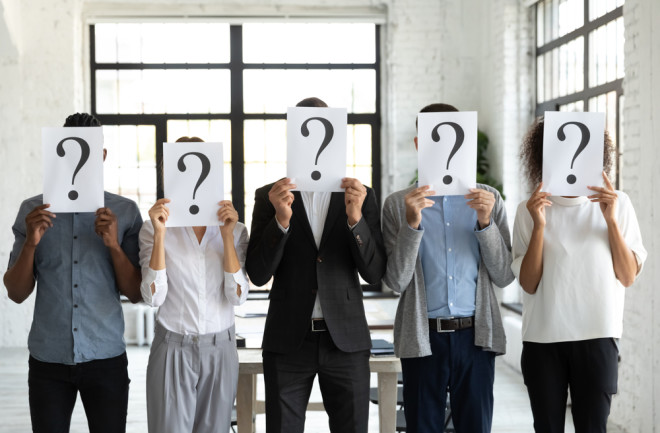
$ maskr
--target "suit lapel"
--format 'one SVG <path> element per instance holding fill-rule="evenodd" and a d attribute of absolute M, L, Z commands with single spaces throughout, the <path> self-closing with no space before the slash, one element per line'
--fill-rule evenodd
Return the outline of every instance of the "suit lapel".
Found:
<path fill-rule="evenodd" d="M 328 212 L 325 222 L 322 236 L 319 249 L 320 250 L 322 249 L 329 236 L 336 221 L 341 215 L 346 215 L 345 211 L 344 196 L 344 192 L 332 192 Z"/>
<path fill-rule="evenodd" d="M 297 219 L 297 222 L 300 226 L 316 250 L 316 245 L 309 221 L 301 195 L 299 191 L 293 191 L 294 196 L 294 200 L 292 204 L 293 217 Z"/>

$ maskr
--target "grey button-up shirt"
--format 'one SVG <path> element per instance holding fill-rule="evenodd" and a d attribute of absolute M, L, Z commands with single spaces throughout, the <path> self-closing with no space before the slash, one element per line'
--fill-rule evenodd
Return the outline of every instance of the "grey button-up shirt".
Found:
<path fill-rule="evenodd" d="M 73 364 L 118 356 L 125 351 L 123 314 L 110 253 L 100 237 L 94 232 L 95 213 L 56 213 L 57 217 L 52 220 L 53 226 L 46 231 L 35 251 L 34 273 L 37 284 L 34 316 L 28 340 L 29 353 L 39 361 L 64 364 Z M 105 205 L 118 217 L 118 241 L 131 262 L 138 268 L 138 237 L 142 221 L 137 205 L 133 201 L 105 191 L 104 196 Z M 23 201 L 13 227 L 15 240 L 9 261 L 9 268 L 17 260 L 26 238 L 25 216 L 37 206 L 42 204 L 42 194 Z"/>

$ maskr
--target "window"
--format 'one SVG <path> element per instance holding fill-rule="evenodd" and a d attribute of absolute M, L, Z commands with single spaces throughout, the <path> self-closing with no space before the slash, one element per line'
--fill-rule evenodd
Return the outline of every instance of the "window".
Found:
<path fill-rule="evenodd" d="M 354 23 L 250 23 L 239 25 L 220 23 L 132 23 L 99 23 L 90 26 L 91 92 L 92 111 L 103 123 L 108 157 L 105 167 L 106 184 L 109 190 L 136 200 L 144 215 L 158 197 L 162 197 L 162 177 L 158 169 L 162 160 L 162 143 L 186 135 L 196 135 L 207 141 L 219 141 L 224 143 L 225 197 L 232 200 L 241 220 L 250 226 L 255 189 L 286 175 L 286 109 L 305 97 L 318 96 L 333 107 L 346 107 L 348 111 L 347 175 L 359 179 L 380 193 L 380 79 L 379 28 L 376 24 Z"/>
<path fill-rule="evenodd" d="M 535 3 L 536 17 L 536 100 L 536 115 L 541 116 L 546 111 L 581 111 L 604 112 L 606 116 L 606 127 L 617 149 L 615 169 L 615 179 L 620 189 L 619 163 L 622 146 L 621 117 L 623 102 L 622 82 L 624 77 L 624 43 L 623 0 L 542 0 Z"/>

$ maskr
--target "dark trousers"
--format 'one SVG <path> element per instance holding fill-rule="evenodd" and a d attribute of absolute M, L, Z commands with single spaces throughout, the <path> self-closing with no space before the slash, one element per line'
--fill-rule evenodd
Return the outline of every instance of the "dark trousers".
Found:
<path fill-rule="evenodd" d="M 430 330 L 431 356 L 401 359 L 403 380 L 403 392 L 406 423 L 406 432 L 413 433 L 443 432 L 444 426 L 447 392 L 449 388 L 453 423 L 457 433 L 487 433 L 491 430 L 493 410 L 494 353 L 485 351 L 474 345 L 474 329 L 470 328 L 453 332 L 441 333 Z"/>
<path fill-rule="evenodd" d="M 369 350 L 349 353 L 337 349 L 328 331 L 314 332 L 309 331 L 300 350 L 289 354 L 280 354 L 263 351 L 264 378 L 266 395 L 266 432 L 271 433 L 300 433 L 304 431 L 305 415 L 315 376 L 318 374 L 319 383 L 325 409 L 329 417 L 329 428 L 332 433 L 366 433 L 368 428 L 370 368 L 369 367 Z"/>
<path fill-rule="evenodd" d="M 71 365 L 41 362 L 32 357 L 29 358 L 29 373 L 28 377 L 30 410 L 33 432 L 38 433 L 69 433 L 71 417 L 79 391 L 87 418 L 90 433 L 114 433 L 125 432 L 128 401 L 129 383 L 126 353 L 117 357 Z"/>
<path fill-rule="evenodd" d="M 567 392 L 570 387 L 572 403 L 572 415 L 576 433 L 606 432 L 607 419 L 610 411 L 611 397 L 617 390 L 618 368 L 618 349 L 613 338 L 603 338 L 571 342 L 541 343 L 524 342 L 521 360 L 523 377 L 528 390 L 534 421 L 534 428 L 537 433 L 563 433 L 564 429 L 567 398 Z"/>

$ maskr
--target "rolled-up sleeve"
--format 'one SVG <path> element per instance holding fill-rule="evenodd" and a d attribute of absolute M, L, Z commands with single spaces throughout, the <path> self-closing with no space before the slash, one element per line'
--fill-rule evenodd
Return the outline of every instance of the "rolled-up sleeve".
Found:
<path fill-rule="evenodd" d="M 249 283 L 247 275 L 245 271 L 245 263 L 247 250 L 249 239 L 246 227 L 242 225 L 237 225 L 234 232 L 235 246 L 240 265 L 240 269 L 236 273 L 225 272 L 224 285 L 224 290 L 226 298 L 234 305 L 241 305 L 246 301 L 249 290 Z M 237 293 L 237 289 L 240 284 L 241 292 L 240 297 Z"/>
<path fill-rule="evenodd" d="M 139 244 L 140 248 L 139 255 L 142 277 L 140 289 L 142 297 L 145 303 L 151 306 L 156 307 L 162 305 L 166 298 L 168 287 L 166 269 L 158 270 L 151 269 L 149 265 L 150 264 L 153 247 L 153 237 L 154 231 L 151 221 L 147 220 L 142 226 L 139 235 Z M 154 289 L 152 294 L 152 285 L 153 283 Z"/>

